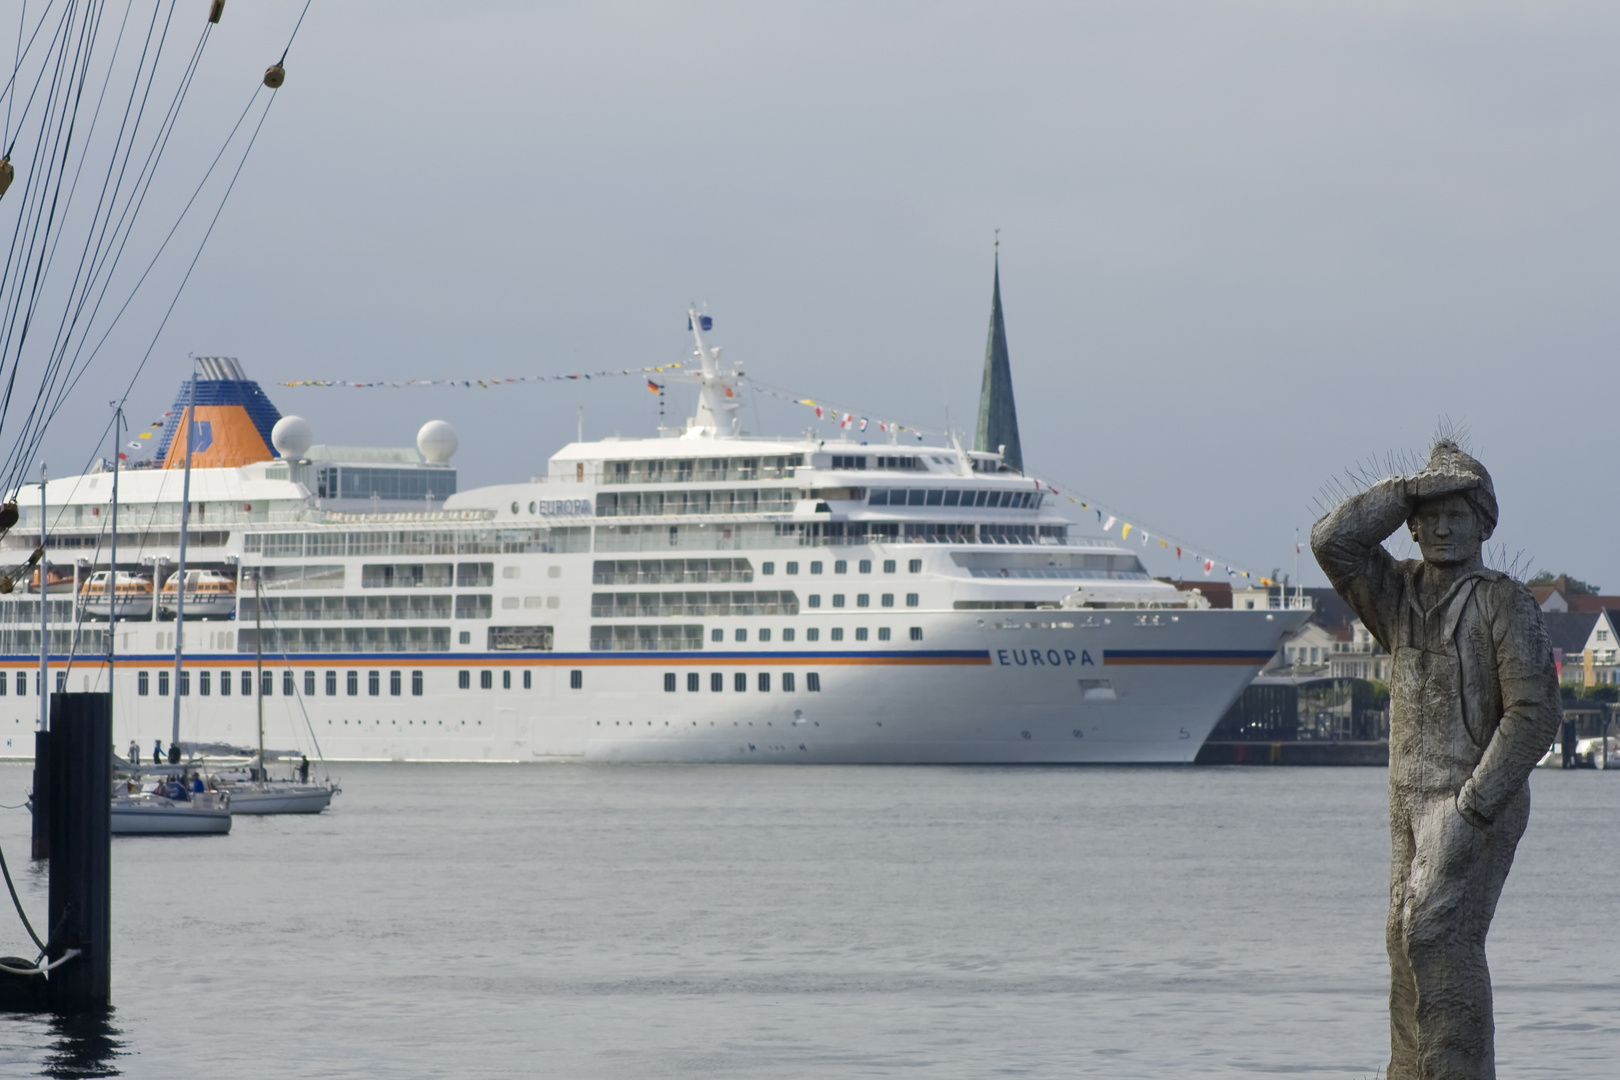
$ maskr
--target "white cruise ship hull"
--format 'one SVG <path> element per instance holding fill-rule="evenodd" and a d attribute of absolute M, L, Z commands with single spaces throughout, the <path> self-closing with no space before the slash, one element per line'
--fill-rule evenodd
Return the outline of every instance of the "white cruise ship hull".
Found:
<path fill-rule="evenodd" d="M 716 644 L 700 650 L 667 652 L 318 654 L 264 658 L 270 689 L 265 718 L 278 738 L 306 745 L 309 731 L 328 760 L 541 762 L 570 761 L 892 764 L 959 763 L 1189 763 L 1224 711 L 1307 611 L 1223 611 L 1042 610 L 1023 612 L 909 612 L 905 620 L 921 629 L 923 642 L 866 642 L 858 648 Z M 191 694 L 181 703 L 184 741 L 251 743 L 257 725 L 251 655 L 202 652 L 188 654 Z M 119 737 L 147 743 L 170 732 L 172 699 L 152 690 L 172 658 L 156 653 L 120 657 L 115 714 Z M 17 757 L 32 753 L 32 732 L 25 715 L 38 701 L 10 696 L 14 732 L 0 752 Z M 75 689 L 104 688 L 104 665 L 79 657 L 74 666 Z M 18 655 L 0 662 L 18 669 L 38 662 Z M 199 694 L 207 671 L 211 694 Z M 418 672 L 423 693 L 411 693 Z M 144 671 L 148 693 L 137 692 Z M 228 679 L 234 694 L 218 693 Z"/>

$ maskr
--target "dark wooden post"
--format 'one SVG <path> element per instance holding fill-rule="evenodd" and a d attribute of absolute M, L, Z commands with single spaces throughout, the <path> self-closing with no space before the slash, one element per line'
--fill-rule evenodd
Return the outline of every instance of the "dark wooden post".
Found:
<path fill-rule="evenodd" d="M 32 786 L 32 832 L 31 857 L 36 860 L 49 858 L 50 851 L 49 836 L 50 809 L 51 805 L 50 788 L 51 732 L 37 730 L 35 742 L 35 761 Z"/>
<path fill-rule="evenodd" d="M 111 695 L 106 693 L 61 693 L 51 696 L 50 842 L 51 846 L 48 915 L 50 931 L 48 959 L 55 962 L 70 948 L 81 953 L 50 973 L 47 993 L 52 1012 L 69 1013 L 105 1008 L 110 998 L 110 837 L 111 783 L 113 777 Z"/>

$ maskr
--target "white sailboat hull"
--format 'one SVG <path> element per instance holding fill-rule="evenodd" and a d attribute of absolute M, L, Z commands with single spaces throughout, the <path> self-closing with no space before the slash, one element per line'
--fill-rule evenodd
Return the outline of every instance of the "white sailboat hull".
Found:
<path fill-rule="evenodd" d="M 333 792 L 329 785 L 311 785 L 270 782 L 263 789 L 251 784 L 228 788 L 231 811 L 237 815 L 319 814 L 329 807 Z"/>
<path fill-rule="evenodd" d="M 113 835 L 227 835 L 231 828 L 231 810 L 225 806 L 195 801 L 181 802 L 145 797 L 113 799 L 111 815 L 111 831 Z"/>

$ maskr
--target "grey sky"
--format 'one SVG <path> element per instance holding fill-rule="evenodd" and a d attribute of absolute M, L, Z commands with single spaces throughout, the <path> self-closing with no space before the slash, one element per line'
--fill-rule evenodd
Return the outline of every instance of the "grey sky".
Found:
<path fill-rule="evenodd" d="M 131 404 L 136 425 L 169 407 L 188 352 L 233 354 L 323 441 L 407 443 L 426 418 L 446 418 L 460 430 L 463 486 L 526 477 L 574 433 L 576 406 L 585 406 L 587 435 L 652 433 L 657 401 L 635 381 L 477 391 L 275 390 L 276 380 L 541 374 L 667 362 L 685 356 L 684 305 L 706 300 L 725 353 L 762 381 L 934 428 L 971 425 L 988 318 L 992 229 L 1002 228 L 1003 292 L 1027 465 L 1059 485 L 1257 570 L 1292 569 L 1294 529 L 1308 529 L 1313 496 L 1336 470 L 1391 449 L 1423 449 L 1442 414 L 1463 425 L 1498 483 L 1505 548 L 1620 591 L 1606 423 L 1614 379 L 1619 12 L 1592 5 L 1011 4 L 601 5 L 339 3 L 315 0 L 253 158 Z M 229 3 L 198 83 L 222 89 L 188 115 L 179 149 L 202 162 L 287 38 L 298 3 Z M 77 468 L 104 416 L 105 385 L 77 398 L 93 425 L 58 424 L 47 455 Z M 110 383 L 157 321 L 161 288 L 132 310 L 132 333 L 97 369 Z M 762 401 L 758 418 L 767 432 L 804 430 L 807 411 Z"/>

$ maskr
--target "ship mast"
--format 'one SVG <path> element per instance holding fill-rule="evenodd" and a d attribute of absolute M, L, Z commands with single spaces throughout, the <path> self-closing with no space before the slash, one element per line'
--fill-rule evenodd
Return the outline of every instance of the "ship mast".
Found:
<path fill-rule="evenodd" d="M 169 757 L 171 764 L 178 764 L 181 709 L 181 685 L 184 638 L 184 592 L 186 584 L 186 560 L 189 518 L 189 492 L 192 466 L 193 432 L 195 425 L 196 367 L 194 362 L 189 384 L 188 403 L 185 412 L 185 458 L 177 574 L 175 578 L 177 587 L 172 730 Z"/>
<path fill-rule="evenodd" d="M 707 434 L 718 437 L 740 435 L 740 399 L 733 390 L 741 374 L 738 370 L 722 371 L 719 365 L 720 347 L 707 347 L 702 334 L 714 324 L 712 318 L 702 314 L 694 306 L 689 308 L 689 326 L 694 336 L 701 370 L 697 377 L 700 383 L 700 394 L 696 412 L 688 426 L 688 434 Z"/>
<path fill-rule="evenodd" d="M 263 717 L 263 704 L 264 690 L 262 674 L 262 608 L 263 598 L 262 565 L 255 573 L 255 595 L 256 689 L 258 752 L 258 782 L 260 789 L 264 788 L 266 778 Z"/>
<path fill-rule="evenodd" d="M 41 503 L 39 577 L 41 634 L 39 664 L 40 731 L 49 731 L 48 697 L 48 651 L 49 647 L 47 590 L 48 586 L 48 560 L 45 554 L 47 539 L 47 498 L 46 494 L 47 474 L 46 465 L 41 463 Z"/>

